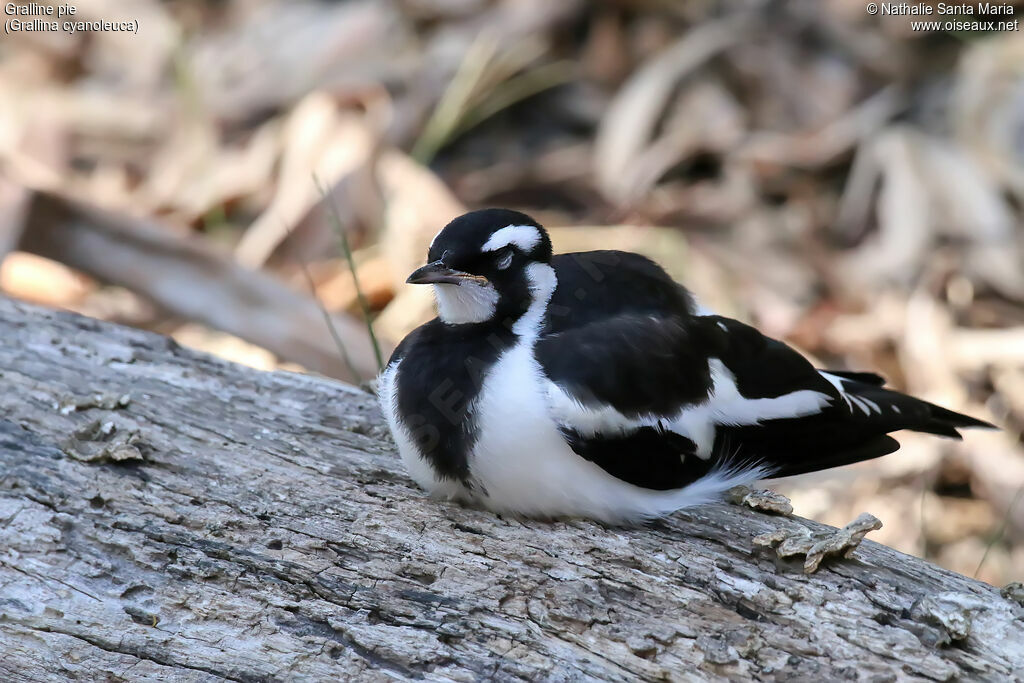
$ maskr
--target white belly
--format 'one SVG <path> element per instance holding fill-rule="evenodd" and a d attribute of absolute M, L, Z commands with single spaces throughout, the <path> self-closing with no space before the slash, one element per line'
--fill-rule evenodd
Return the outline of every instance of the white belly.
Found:
<path fill-rule="evenodd" d="M 476 405 L 479 435 L 470 460 L 471 473 L 487 493 L 479 502 L 492 510 L 543 516 L 581 515 L 607 519 L 616 500 L 629 493 L 629 489 L 641 490 L 612 477 L 599 467 L 575 454 L 561 436 L 547 406 L 540 369 L 529 347 L 520 345 L 504 353 L 487 375 Z"/>

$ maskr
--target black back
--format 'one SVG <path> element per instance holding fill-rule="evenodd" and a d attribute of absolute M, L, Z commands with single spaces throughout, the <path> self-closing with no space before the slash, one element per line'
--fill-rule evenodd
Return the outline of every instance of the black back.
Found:
<path fill-rule="evenodd" d="M 620 314 L 655 315 L 667 317 L 688 317 L 694 310 L 694 302 L 689 292 L 677 283 L 656 263 L 639 254 L 612 250 L 601 250 L 556 255 L 550 260 L 558 279 L 558 284 L 549 304 L 546 325 L 540 335 L 551 334 L 612 318 Z"/>

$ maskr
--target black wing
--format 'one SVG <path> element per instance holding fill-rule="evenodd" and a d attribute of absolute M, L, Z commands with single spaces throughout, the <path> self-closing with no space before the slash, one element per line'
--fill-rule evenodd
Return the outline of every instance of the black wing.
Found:
<path fill-rule="evenodd" d="M 535 354 L 547 377 L 583 405 L 596 409 L 608 406 L 629 417 L 652 414 L 670 417 L 684 406 L 706 400 L 711 386 L 708 357 L 702 350 L 703 345 L 680 319 L 630 313 L 583 323 L 540 337 L 535 347 Z"/>
<path fill-rule="evenodd" d="M 767 465 L 779 476 L 809 472 L 881 456 L 897 449 L 900 444 L 886 434 L 903 428 L 958 437 L 957 427 L 990 425 L 882 387 L 881 377 L 867 373 L 821 373 L 791 347 L 739 322 L 718 316 L 672 316 L 620 314 L 561 329 L 538 340 L 536 355 L 552 384 L 553 410 L 568 443 L 577 453 L 622 479 L 647 488 L 665 489 L 685 486 L 717 466 L 751 464 Z"/>
<path fill-rule="evenodd" d="M 774 469 L 776 476 L 786 476 L 821 470 L 874 458 L 899 450 L 899 444 L 889 433 L 905 429 L 961 439 L 957 427 L 992 427 L 992 425 L 884 387 L 884 379 L 875 373 L 816 370 L 804 357 L 782 342 L 765 336 L 755 329 L 737 321 L 717 316 L 708 316 L 699 319 L 720 329 L 718 350 L 724 363 L 734 374 L 739 392 L 746 398 L 773 398 L 798 388 L 828 393 L 830 401 L 821 411 L 805 415 L 762 420 L 755 424 L 738 425 L 722 424 L 716 431 L 715 454 L 764 463 Z"/>

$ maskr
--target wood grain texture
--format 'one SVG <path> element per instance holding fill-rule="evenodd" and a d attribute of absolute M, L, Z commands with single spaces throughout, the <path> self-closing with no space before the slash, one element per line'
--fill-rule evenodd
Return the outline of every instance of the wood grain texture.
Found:
<path fill-rule="evenodd" d="M 828 562 L 815 574 L 805 575 L 800 560 L 781 562 L 751 539 L 777 529 L 824 528 L 808 520 L 770 516 L 733 505 L 710 506 L 640 529 L 608 529 L 588 521 L 523 521 L 427 500 L 405 475 L 370 394 L 316 377 L 254 371 L 196 354 L 153 334 L 0 299 L 0 679 L 5 681 L 118 680 L 257 681 L 422 678 L 433 680 L 708 679 L 807 680 L 1020 680 L 1024 666 L 1024 607 L 990 587 L 866 540 L 851 558 Z M 103 444 L 135 448 L 118 461 Z"/>

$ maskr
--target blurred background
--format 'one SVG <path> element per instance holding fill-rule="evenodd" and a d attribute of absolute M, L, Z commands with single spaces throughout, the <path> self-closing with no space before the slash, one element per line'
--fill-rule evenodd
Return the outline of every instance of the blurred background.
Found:
<path fill-rule="evenodd" d="M 170 334 L 181 343 L 257 367 L 313 371 L 355 383 L 373 377 L 379 364 L 365 321 L 371 319 L 384 359 L 398 339 L 432 315 L 429 292 L 402 284 L 439 228 L 465 209 L 499 205 L 526 211 L 551 228 L 557 251 L 623 248 L 651 255 L 719 312 L 750 322 L 801 349 L 822 366 L 878 371 L 897 388 L 1004 426 L 1000 433 L 970 432 L 962 443 L 906 433 L 900 454 L 779 485 L 800 514 L 839 526 L 868 510 L 886 523 L 872 538 L 998 585 L 1024 578 L 1024 254 L 1024 33 L 913 31 L 910 16 L 869 16 L 859 0 L 769 2 L 638 0 L 390 0 L 349 2 L 80 0 L 76 20 L 138 20 L 139 32 L 23 32 L 0 37 L 0 289 L 6 295 Z M 330 316 L 345 353 L 340 353 L 324 316 Z"/>

